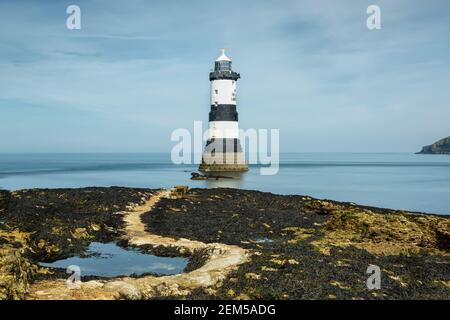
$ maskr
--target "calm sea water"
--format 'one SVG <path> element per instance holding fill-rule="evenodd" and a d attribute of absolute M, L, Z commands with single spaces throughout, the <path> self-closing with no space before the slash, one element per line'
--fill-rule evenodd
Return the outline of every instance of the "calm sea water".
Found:
<path fill-rule="evenodd" d="M 0 188 L 13 190 L 25 188 L 50 188 L 96 186 L 122 186 L 155 188 L 168 187 L 181 184 L 193 187 L 229 187 L 267 191 L 282 194 L 298 194 L 375 206 L 433 213 L 450 214 L 450 156 L 440 155 L 423 155 L 392 153 L 373 153 L 367 154 L 345 153 L 293 153 L 281 155 L 279 173 L 270 177 L 260 175 L 258 166 L 251 166 L 249 171 L 239 179 L 212 181 L 190 181 L 190 172 L 197 169 L 197 165 L 173 165 L 168 154 L 0 154 Z"/>

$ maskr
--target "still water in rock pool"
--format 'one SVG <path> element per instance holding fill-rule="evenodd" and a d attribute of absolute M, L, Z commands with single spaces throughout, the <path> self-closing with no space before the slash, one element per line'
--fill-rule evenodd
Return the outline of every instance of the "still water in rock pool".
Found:
<path fill-rule="evenodd" d="M 139 275 L 147 273 L 154 273 L 164 275 L 168 275 L 181 273 L 188 263 L 188 259 L 176 257 L 161 257 L 143 253 L 133 248 L 124 249 L 118 246 L 115 242 L 107 243 L 91 242 L 85 255 L 60 260 L 50 263 L 40 263 L 40 266 L 58 268 L 67 268 L 68 266 L 75 265 L 79 266 L 81 271 L 81 276 L 97 276 L 106 277 L 125 276 L 134 274 Z"/>

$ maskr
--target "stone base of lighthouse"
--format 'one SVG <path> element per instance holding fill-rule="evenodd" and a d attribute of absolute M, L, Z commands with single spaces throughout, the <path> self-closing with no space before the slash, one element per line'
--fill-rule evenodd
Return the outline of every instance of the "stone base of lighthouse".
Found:
<path fill-rule="evenodd" d="M 199 167 L 199 171 L 206 172 L 243 172 L 248 171 L 248 166 L 245 160 L 245 157 L 241 147 L 239 139 L 216 139 L 218 138 L 208 140 L 203 154 L 202 161 Z"/>

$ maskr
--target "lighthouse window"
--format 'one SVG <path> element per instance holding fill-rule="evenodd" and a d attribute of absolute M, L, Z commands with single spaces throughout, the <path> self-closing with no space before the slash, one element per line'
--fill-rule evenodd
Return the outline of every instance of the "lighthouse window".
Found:
<path fill-rule="evenodd" d="M 218 71 L 230 71 L 231 69 L 231 62 L 229 61 L 216 61 L 215 64 L 215 70 Z"/>
<path fill-rule="evenodd" d="M 218 90 L 216 88 L 215 93 L 216 94 L 218 94 Z"/>

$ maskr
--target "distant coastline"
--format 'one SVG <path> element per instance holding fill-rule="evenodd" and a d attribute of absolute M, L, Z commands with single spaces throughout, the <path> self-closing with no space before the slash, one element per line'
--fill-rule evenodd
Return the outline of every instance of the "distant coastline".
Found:
<path fill-rule="evenodd" d="M 423 147 L 421 151 L 416 153 L 417 154 L 449 154 L 450 156 L 450 137 L 448 137 L 440 140 L 430 145 L 426 146 Z"/>

